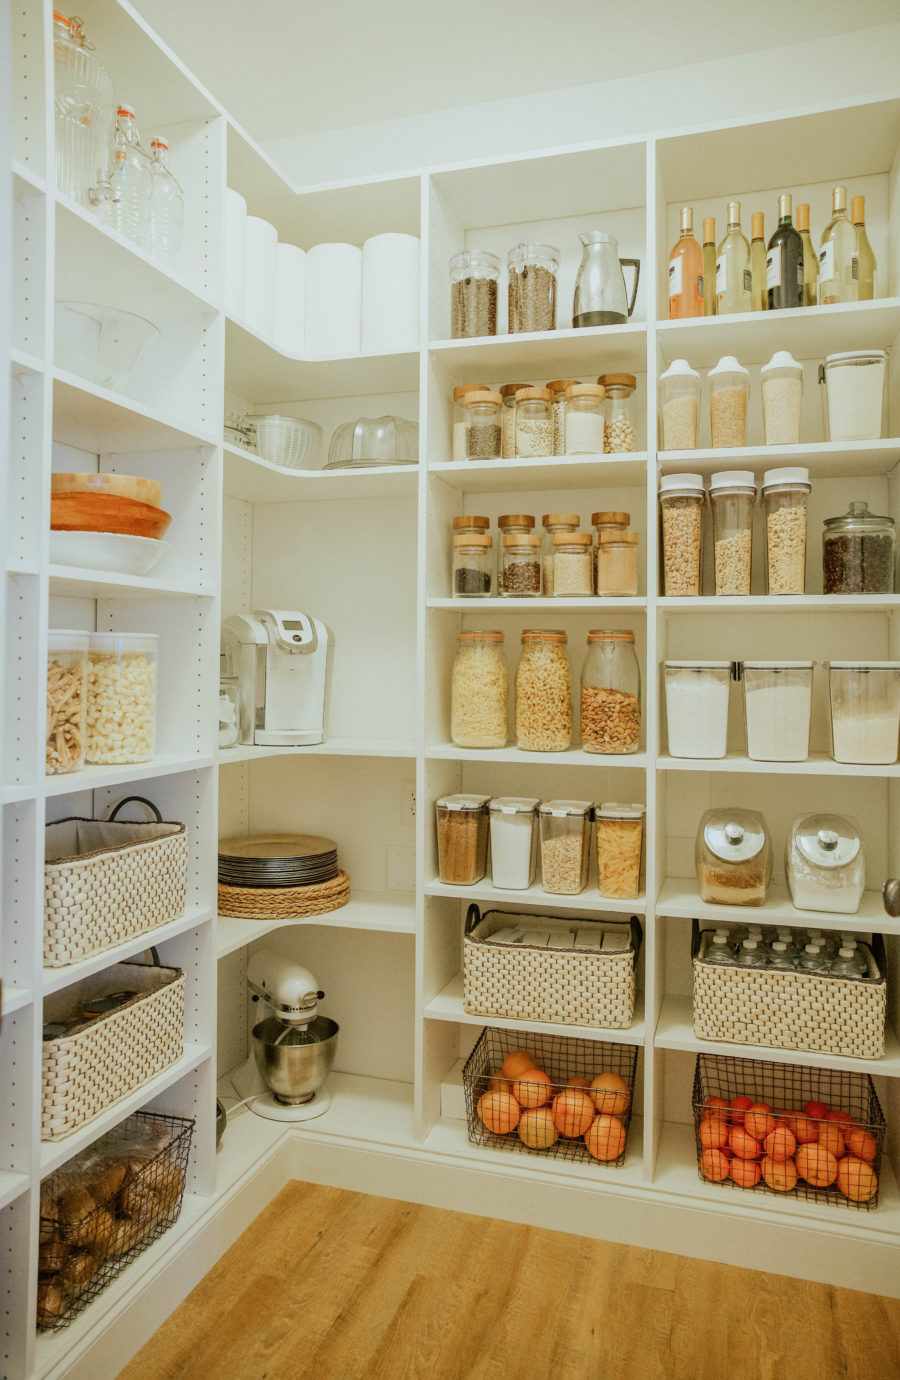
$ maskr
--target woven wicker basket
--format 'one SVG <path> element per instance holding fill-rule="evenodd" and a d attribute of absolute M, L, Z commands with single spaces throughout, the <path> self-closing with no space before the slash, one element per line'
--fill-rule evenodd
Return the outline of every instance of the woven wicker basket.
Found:
<path fill-rule="evenodd" d="M 521 923 L 525 916 L 490 910 L 482 917 L 477 905 L 472 904 L 467 914 L 463 964 L 464 1010 L 470 1014 L 612 1029 L 627 1028 L 633 1020 L 635 999 L 635 970 L 641 939 L 641 927 L 635 916 L 629 921 L 631 945 L 626 952 L 605 954 L 530 946 L 487 945 L 484 941 L 512 921 Z M 597 922 L 534 916 L 535 927 L 562 928 L 568 932 Z M 613 928 L 613 922 L 603 921 L 604 928 Z"/>
<path fill-rule="evenodd" d="M 89 1021 L 69 1035 L 43 1041 L 41 1140 L 61 1140 L 179 1059 L 183 1052 L 185 974 L 178 969 L 125 961 L 47 998 L 43 1004 L 46 1024 L 72 1018 L 90 1001 L 125 989 L 139 992 L 128 1004 Z"/>
<path fill-rule="evenodd" d="M 68 818 L 47 826 L 45 841 L 44 895 L 44 966 L 52 968 L 66 966 L 168 922 L 182 914 L 186 903 L 187 835 L 185 824 L 163 821 L 155 806 L 138 796 L 119 802 L 108 821 Z M 157 817 L 154 823 L 119 822 L 114 817 L 123 806 L 136 799 L 147 805 Z"/>
<path fill-rule="evenodd" d="M 708 963 L 702 958 L 703 938 L 697 921 L 693 921 L 692 952 L 694 979 L 693 1002 L 693 1029 L 698 1039 L 871 1059 L 882 1058 L 885 1052 L 886 964 L 882 937 L 873 934 L 872 947 L 878 973 L 866 980 L 824 976 L 799 971 L 755 970 Z"/>

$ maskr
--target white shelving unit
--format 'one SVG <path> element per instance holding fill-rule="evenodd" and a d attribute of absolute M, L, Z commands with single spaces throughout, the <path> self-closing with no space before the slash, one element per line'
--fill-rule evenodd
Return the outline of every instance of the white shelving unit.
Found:
<path fill-rule="evenodd" d="M 11 8 L 14 285 L 9 350 L 10 439 L 4 524 L 2 851 L 0 1094 L 0 1368 L 11 1377 L 112 1375 L 288 1178 L 304 1177 L 746 1264 L 843 1285 L 900 1293 L 900 1046 L 900 926 L 882 914 L 877 888 L 900 869 L 900 775 L 897 768 L 843 768 L 828 759 L 821 686 L 816 691 L 811 760 L 790 768 L 748 761 L 738 721 L 723 762 L 680 761 L 667 755 L 659 665 L 669 656 L 900 656 L 900 597 L 827 599 L 817 568 L 821 520 L 858 496 L 900 519 L 900 373 L 893 369 L 889 439 L 851 448 L 824 442 L 814 375 L 816 361 L 836 349 L 900 345 L 900 97 L 676 134 L 580 143 L 570 148 L 314 188 L 293 188 L 124 0 L 86 0 L 81 13 L 99 54 L 148 129 L 163 129 L 189 194 L 183 269 L 171 274 L 56 191 L 50 12 L 31 0 Z M 690 922 L 735 919 L 731 909 L 700 905 L 693 878 L 693 837 L 703 808 L 731 801 L 764 810 L 778 851 L 793 813 L 840 806 L 861 820 L 872 888 L 844 928 L 885 934 L 892 992 L 887 1056 L 876 1064 L 713 1045 L 715 1052 L 872 1072 L 889 1121 L 888 1149 L 877 1212 L 835 1211 L 705 1184 L 697 1177 L 689 1097 L 696 1042 L 690 1026 Z M 441 1088 L 487 1022 L 463 1012 L 460 975 L 462 922 L 469 903 L 541 912 L 640 917 L 639 1009 L 629 1031 L 556 1031 L 639 1045 L 639 1076 L 626 1165 L 620 1172 L 471 1147 L 464 1122 L 441 1115 Z M 133 791 L 191 827 L 188 910 L 153 936 L 163 957 L 188 971 L 189 1016 L 183 1060 L 66 1142 L 43 1147 L 38 1136 L 43 996 L 142 949 L 133 941 L 67 969 L 42 970 L 43 826 L 68 814 L 99 814 Z M 397 229 L 421 235 L 424 294 L 418 351 L 327 360 L 290 358 L 223 313 L 222 197 L 227 184 L 301 247 Z M 33 1336 L 40 1176 L 130 1111 L 148 1104 L 198 1118 L 183 1218 L 63 1333 Z M 854 306 L 683 322 L 665 321 L 665 266 L 682 202 L 717 216 L 730 195 L 769 208 L 782 184 L 802 193 L 818 226 L 837 177 L 865 189 L 883 297 Z M 627 758 L 456 750 L 449 741 L 449 674 L 457 633 L 486 619 L 504 631 L 512 664 L 520 630 L 533 622 L 565 627 L 576 677 L 589 627 L 633 627 L 644 683 L 642 751 Z M 592 884 L 579 898 L 447 886 L 436 880 L 433 800 L 455 789 L 644 800 L 648 837 L 643 895 L 632 906 L 603 901 Z M 656 494 L 659 471 L 784 465 L 807 464 L 813 476 L 807 597 L 669 600 L 658 596 Z M 642 538 L 641 596 L 627 600 L 454 601 L 448 597 L 449 522 L 456 513 L 509 511 L 626 508 Z M 152 763 L 45 779 L 42 759 L 44 650 L 48 625 L 155 631 L 161 636 L 159 753 Z M 316 971 L 341 1034 L 330 1112 L 296 1131 L 238 1112 L 215 1153 L 212 1101 L 248 1050 L 247 950 L 263 937 Z M 330 740 L 315 750 L 214 749 L 220 620 L 230 613 L 265 606 L 309 609 L 335 631 Z M 459 465 L 450 461 L 451 389 L 459 382 L 594 376 L 622 368 L 638 375 L 639 450 L 632 455 Z M 79 466 L 154 475 L 164 482 L 172 551 L 146 581 L 49 565 L 49 474 Z M 216 916 L 216 837 L 254 830 L 306 828 L 335 837 L 353 886 L 349 905 L 324 917 L 276 925 Z M 331 427 L 362 414 L 396 412 L 420 424 L 420 465 L 350 473 L 287 472 L 220 441 L 224 407 L 270 411 L 275 403 Z M 560 329 L 552 333 L 450 341 L 446 258 L 468 244 L 502 253 L 523 237 L 561 245 Z M 749 447 L 734 452 L 657 453 L 656 377 L 679 354 L 703 369 L 735 353 L 754 373 Z M 54 361 L 54 302 L 62 297 L 105 300 L 160 320 L 164 343 L 122 396 L 86 383 Z M 576 230 L 600 222 L 644 267 L 634 318 L 626 327 L 574 331 L 565 316 L 579 256 Z M 756 370 L 778 347 L 803 360 L 806 385 L 800 447 L 763 447 Z M 795 911 L 777 885 L 757 917 L 815 926 L 828 917 Z"/>

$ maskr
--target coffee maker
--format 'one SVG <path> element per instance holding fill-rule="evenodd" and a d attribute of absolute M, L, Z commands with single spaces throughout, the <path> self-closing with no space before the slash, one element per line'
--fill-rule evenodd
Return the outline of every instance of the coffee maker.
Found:
<path fill-rule="evenodd" d="M 222 628 L 223 672 L 238 677 L 238 742 L 249 745 L 296 746 L 319 744 L 325 740 L 327 706 L 330 690 L 333 636 L 323 622 L 300 611 L 258 610 L 252 614 L 237 614 L 226 620 Z"/>

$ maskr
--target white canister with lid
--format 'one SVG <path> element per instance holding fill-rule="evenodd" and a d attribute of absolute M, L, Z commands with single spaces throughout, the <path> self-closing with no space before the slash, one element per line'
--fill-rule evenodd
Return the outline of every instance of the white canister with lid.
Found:
<path fill-rule="evenodd" d="M 858 825 L 849 817 L 826 814 L 796 816 L 792 823 L 786 853 L 786 874 L 794 906 L 798 909 L 853 914 L 858 911 L 865 888 L 865 856 Z"/>
<path fill-rule="evenodd" d="M 680 758 L 720 759 L 726 756 L 729 691 L 733 665 L 728 661 L 665 661 L 664 668 L 669 755 Z"/>
<path fill-rule="evenodd" d="M 732 448 L 745 446 L 750 379 L 749 371 L 733 356 L 723 356 L 708 375 L 711 436 L 712 448 Z"/>
<path fill-rule="evenodd" d="M 539 798 L 497 797 L 489 802 L 492 882 L 495 889 L 524 890 L 531 886 L 535 876 L 537 857 L 537 809 L 540 803 Z"/>
<path fill-rule="evenodd" d="M 701 382 L 699 373 L 684 359 L 676 359 L 660 377 L 660 447 L 666 451 L 695 449 L 697 445 L 697 428 Z"/>
<path fill-rule="evenodd" d="M 813 661 L 748 661 L 743 663 L 743 677 L 748 755 L 752 761 L 804 761 L 808 758 L 812 697 Z"/>
<path fill-rule="evenodd" d="M 877 350 L 843 352 L 827 356 L 819 369 L 820 386 L 824 385 L 824 416 L 826 436 L 831 441 L 879 440 L 883 433 L 883 420 L 887 351 Z"/>
<path fill-rule="evenodd" d="M 765 440 L 766 445 L 799 444 L 802 390 L 802 365 L 787 351 L 776 351 L 768 363 L 762 366 L 760 371 Z"/>

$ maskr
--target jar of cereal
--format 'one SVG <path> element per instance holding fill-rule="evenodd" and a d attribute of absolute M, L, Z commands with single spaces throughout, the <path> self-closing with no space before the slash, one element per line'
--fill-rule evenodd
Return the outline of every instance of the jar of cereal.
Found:
<path fill-rule="evenodd" d="M 700 595 L 701 563 L 702 514 L 705 493 L 702 475 L 692 473 L 663 475 L 660 480 L 660 497 L 665 597 L 696 596 Z"/>
<path fill-rule="evenodd" d="M 526 751 L 551 752 L 566 751 L 570 746 L 572 721 L 571 676 L 567 653 L 567 634 L 560 630 L 524 630 L 521 636 L 522 652 L 515 680 L 515 723 L 517 746 Z"/>
<path fill-rule="evenodd" d="M 506 746 L 508 731 L 507 703 L 508 695 L 508 678 L 503 646 L 504 634 L 498 631 L 462 631 L 458 637 L 458 648 L 453 666 L 451 682 L 451 740 L 456 747 L 494 749 Z"/>
<path fill-rule="evenodd" d="M 591 596 L 593 591 L 593 565 L 590 533 L 556 533 L 553 538 L 553 597 L 567 598 Z"/>
<path fill-rule="evenodd" d="M 807 507 L 811 490 L 808 469 L 800 467 L 786 467 L 764 472 L 763 495 L 766 517 L 767 595 L 801 595 L 805 593 L 806 546 L 807 536 Z"/>
<path fill-rule="evenodd" d="M 158 640 L 157 635 L 112 633 L 91 633 L 89 646 L 86 742 L 86 761 L 97 764 L 125 764 L 145 762 L 153 757 L 155 749 Z"/>
<path fill-rule="evenodd" d="M 578 530 L 580 523 L 580 515 L 571 513 L 552 513 L 543 515 L 542 522 L 545 533 L 545 545 L 542 560 L 542 590 L 545 597 L 553 595 L 553 567 L 554 537 L 560 533 L 573 533 Z"/>

